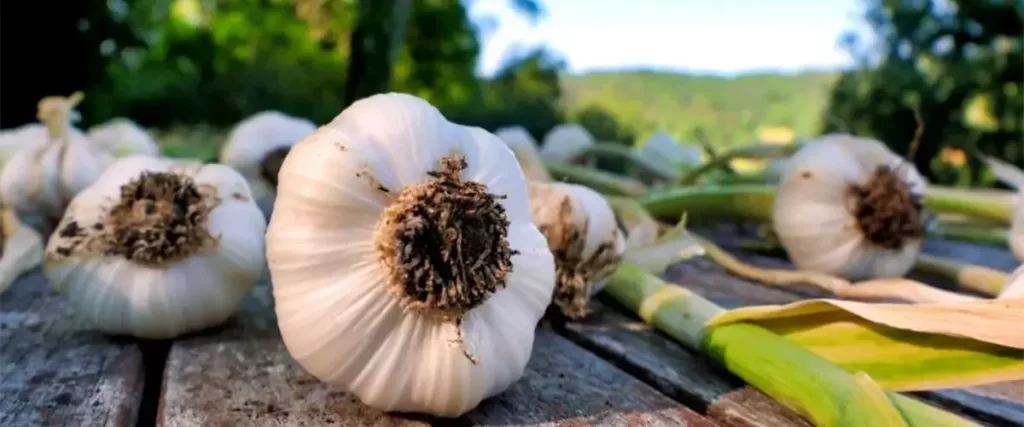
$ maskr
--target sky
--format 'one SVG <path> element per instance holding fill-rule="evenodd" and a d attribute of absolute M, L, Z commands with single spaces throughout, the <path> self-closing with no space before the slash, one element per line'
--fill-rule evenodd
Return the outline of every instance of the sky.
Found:
<path fill-rule="evenodd" d="M 536 25 L 510 8 L 507 0 L 473 0 L 469 12 L 474 19 L 489 17 L 496 21 L 497 28 L 485 35 L 479 71 L 488 76 L 500 66 L 511 46 L 546 44 L 565 58 L 571 73 L 620 68 L 655 68 L 689 72 L 731 75 L 754 71 L 775 71 L 790 72 L 805 69 L 833 69 L 851 65 L 849 55 L 838 46 L 839 35 L 850 29 L 863 33 L 863 27 L 858 18 L 858 0 L 541 0 L 546 13 Z"/>

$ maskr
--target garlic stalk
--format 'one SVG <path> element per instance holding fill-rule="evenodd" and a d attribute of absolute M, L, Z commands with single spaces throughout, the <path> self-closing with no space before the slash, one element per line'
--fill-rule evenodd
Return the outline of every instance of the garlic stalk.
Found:
<path fill-rule="evenodd" d="M 116 118 L 88 129 L 87 136 L 91 141 L 113 153 L 115 157 L 122 157 L 134 155 L 160 156 L 160 148 L 156 140 L 146 130 L 127 118 Z"/>
<path fill-rule="evenodd" d="M 700 165 L 703 161 L 703 152 L 699 147 L 679 142 L 666 132 L 660 131 L 654 134 L 643 142 L 639 150 L 640 157 L 659 165 L 661 169 L 675 172 L 673 179 L 678 179 L 682 169 L 691 169 Z"/>
<path fill-rule="evenodd" d="M 240 172 L 248 181 L 257 204 L 263 212 L 268 219 L 272 212 L 278 179 L 277 175 L 283 161 L 294 144 L 314 132 L 318 127 L 312 122 L 303 118 L 292 117 L 278 111 L 265 111 L 253 115 L 240 122 L 233 128 L 220 152 L 220 161 Z"/>
<path fill-rule="evenodd" d="M 230 167 L 141 156 L 119 159 L 90 187 L 76 196 L 47 245 L 44 274 L 55 289 L 68 296 L 78 314 L 105 333 L 153 339 L 166 339 L 221 324 L 236 310 L 242 298 L 262 276 L 265 270 L 263 237 L 266 225 L 243 177 Z"/>
<path fill-rule="evenodd" d="M 773 212 L 774 228 L 790 259 L 799 269 L 836 275 L 852 280 L 902 276 L 911 269 L 921 248 L 924 229 L 922 201 L 926 183 L 915 168 L 878 141 L 841 134 L 829 134 L 800 149 L 791 159 L 775 196 Z"/>
<path fill-rule="evenodd" d="M 43 242 L 41 236 L 32 229 L 21 224 L 12 210 L 0 206 L 0 293 L 7 289 L 19 276 L 37 266 L 41 263 L 43 256 Z"/>
<path fill-rule="evenodd" d="M 598 193 L 584 186 L 564 183 L 548 183 L 530 182 L 529 186 L 530 206 L 534 222 L 544 235 L 555 258 L 556 274 L 553 302 L 566 317 L 573 318 L 583 318 L 588 312 L 587 305 L 590 298 L 601 290 L 608 276 L 612 274 L 621 262 L 626 246 L 625 238 L 614 213 L 607 201 Z"/>
<path fill-rule="evenodd" d="M 277 199 L 267 233 L 267 251 L 279 328 L 290 355 L 317 379 L 346 388 L 367 405 L 387 411 L 419 412 L 448 417 L 457 417 L 521 378 L 532 349 L 535 327 L 551 300 L 556 267 L 543 236 L 531 222 L 525 179 L 510 148 L 486 130 L 450 123 L 437 109 L 418 97 L 396 93 L 371 96 L 353 103 L 328 124 L 294 146 L 280 169 Z"/>
<path fill-rule="evenodd" d="M 589 164 L 588 158 L 584 154 L 587 148 L 596 144 L 595 139 L 587 129 L 578 124 L 560 124 L 551 129 L 545 136 L 540 151 L 541 158 L 546 161 L 560 162 L 574 164 Z"/>
<path fill-rule="evenodd" d="M 36 133 L 44 142 L 31 145 L 19 151 L 6 163 L 0 176 L 0 197 L 15 210 L 22 222 L 34 228 L 43 236 L 47 236 L 72 198 L 91 184 L 113 160 L 113 155 L 91 143 L 84 134 L 71 126 L 71 120 L 77 113 L 72 108 L 84 97 L 79 91 L 67 98 L 54 96 L 44 98 L 38 104 L 38 117 L 44 124 L 47 130 L 46 134 Z"/>
<path fill-rule="evenodd" d="M 512 126 L 496 130 L 494 134 L 506 143 L 515 155 L 523 172 L 528 180 L 541 181 L 551 181 L 551 177 L 544 165 L 540 157 L 536 140 L 530 135 L 526 129 L 520 126 Z"/>
<path fill-rule="evenodd" d="M 1014 256 L 1020 261 L 1024 261 L 1024 192 L 1020 192 L 1017 196 L 1014 203 L 1014 214 L 1011 225 L 1009 235 L 1009 246 Z"/>

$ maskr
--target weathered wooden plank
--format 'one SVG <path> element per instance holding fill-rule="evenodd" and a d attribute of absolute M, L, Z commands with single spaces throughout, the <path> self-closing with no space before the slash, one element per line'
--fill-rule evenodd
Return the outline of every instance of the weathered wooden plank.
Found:
<path fill-rule="evenodd" d="M 826 296 L 819 291 L 803 288 L 772 288 L 729 275 L 720 267 L 705 258 L 697 258 L 678 263 L 665 271 L 665 278 L 672 282 L 679 283 L 691 290 L 727 307 L 763 304 L 783 304 L 814 296 Z M 969 388 L 958 390 L 946 390 L 917 393 L 917 395 L 954 411 L 1001 425 L 1024 425 L 1024 393 L 1016 390 L 1024 390 L 1024 380 L 991 385 L 984 388 Z M 732 253 L 752 264 L 768 267 L 793 268 L 787 261 L 759 255 L 754 255 L 730 248 Z M 942 244 L 956 246 L 956 242 L 943 242 Z"/>
<path fill-rule="evenodd" d="M 237 321 L 215 334 L 199 335 L 176 342 L 169 353 L 157 423 L 163 426 L 280 426 L 289 425 L 400 426 L 423 426 L 441 423 L 448 425 L 523 425 L 608 426 L 631 425 L 660 426 L 714 426 L 711 422 L 601 359 L 547 330 L 538 332 L 533 354 L 525 376 L 503 394 L 482 403 L 476 410 L 456 420 L 438 420 L 424 417 L 412 418 L 383 413 L 361 405 L 354 397 L 318 381 L 304 372 L 287 354 L 277 332 L 268 287 L 260 285 L 247 299 Z"/>
<path fill-rule="evenodd" d="M 0 377 L 0 426 L 135 426 L 144 382 L 142 354 L 138 345 L 127 340 L 109 338 L 99 333 L 88 331 L 65 300 L 51 291 L 43 276 L 36 270 L 22 277 L 0 296 Z"/>
<path fill-rule="evenodd" d="M 722 425 L 741 427 L 764 427 L 811 426 L 802 417 L 784 407 L 705 358 L 669 341 L 640 320 L 624 316 L 600 302 L 593 304 L 594 312 L 582 321 L 567 323 L 562 333 L 575 342 L 612 362 L 617 366 L 688 406 L 698 410 Z"/>

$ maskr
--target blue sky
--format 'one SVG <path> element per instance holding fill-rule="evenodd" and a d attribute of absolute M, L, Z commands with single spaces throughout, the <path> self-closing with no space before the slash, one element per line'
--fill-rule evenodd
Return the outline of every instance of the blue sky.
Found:
<path fill-rule="evenodd" d="M 508 7 L 508 0 L 472 0 L 470 12 L 474 18 L 491 17 L 497 21 L 497 28 L 485 36 L 480 71 L 488 75 L 499 66 L 509 48 L 516 45 L 547 44 L 566 58 L 571 72 L 582 72 L 597 69 L 644 67 L 726 75 L 759 70 L 795 71 L 810 68 L 837 68 L 851 64 L 848 54 L 838 47 L 838 37 L 846 29 L 862 29 L 858 16 L 860 8 L 857 0 L 542 0 L 547 15 L 534 25 Z"/>

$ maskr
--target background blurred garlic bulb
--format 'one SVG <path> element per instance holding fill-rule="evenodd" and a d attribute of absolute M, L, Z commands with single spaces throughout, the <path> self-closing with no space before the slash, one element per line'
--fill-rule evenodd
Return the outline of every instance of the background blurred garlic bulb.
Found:
<path fill-rule="evenodd" d="M 560 124 L 551 129 L 546 135 L 540 150 L 540 155 L 543 160 L 570 163 L 584 163 L 581 158 L 587 148 L 595 144 L 595 139 L 587 129 L 578 124 Z"/>
<path fill-rule="evenodd" d="M 703 153 L 700 147 L 681 143 L 664 131 L 659 131 L 644 141 L 638 153 L 640 157 L 664 169 L 666 173 L 670 173 L 677 178 L 681 173 L 682 168 L 695 168 L 703 163 Z"/>
<path fill-rule="evenodd" d="M 406 94 L 382 94 L 356 101 L 326 126 L 293 147 L 281 169 L 275 211 L 267 231 L 268 256 L 279 328 L 289 353 L 313 376 L 351 391 L 366 404 L 387 411 L 421 412 L 453 418 L 474 408 L 482 399 L 498 394 L 521 377 L 531 353 L 535 327 L 550 301 L 554 280 L 554 262 L 543 237 L 531 222 L 525 179 L 508 147 L 490 132 L 451 123 L 426 101 Z"/>
<path fill-rule="evenodd" d="M 38 104 L 38 117 L 46 125 L 47 133 L 32 132 L 44 141 L 30 144 L 27 148 L 20 150 L 8 160 L 0 174 L 0 198 L 17 213 L 22 222 L 34 228 L 43 236 L 47 236 L 71 199 L 94 181 L 113 160 L 113 156 L 107 151 L 96 146 L 81 132 L 71 127 L 71 120 L 77 113 L 72 109 L 83 97 L 79 91 L 69 97 L 46 97 Z"/>
<path fill-rule="evenodd" d="M 126 118 L 116 118 L 88 129 L 87 136 L 96 144 L 105 148 L 118 158 L 132 155 L 160 156 L 160 148 L 156 140 L 145 130 L 132 121 Z"/>
<path fill-rule="evenodd" d="M 765 182 L 773 184 L 780 182 L 788 166 L 789 158 L 779 158 L 775 159 L 767 160 L 762 176 Z"/>
<path fill-rule="evenodd" d="M 1014 214 L 1011 225 L 1009 236 L 1009 246 L 1014 256 L 1020 261 L 1024 261 L 1024 192 L 1019 191 L 1014 203 Z"/>
<path fill-rule="evenodd" d="M 520 126 L 512 126 L 503 128 L 496 130 L 494 134 L 506 143 L 515 155 L 523 172 L 528 180 L 545 181 L 550 181 L 551 177 L 540 158 L 536 140 L 532 137 L 526 129 Z"/>
<path fill-rule="evenodd" d="M 167 339 L 222 323 L 235 311 L 243 297 L 259 279 L 265 270 L 263 238 L 266 226 L 262 214 L 252 200 L 246 181 L 236 171 L 224 165 L 174 161 L 134 155 L 117 161 L 90 187 L 75 197 L 47 246 L 44 273 L 54 288 L 69 297 L 79 315 L 103 332 L 152 339 Z"/>
<path fill-rule="evenodd" d="M 41 124 L 37 123 L 31 123 L 12 129 L 4 130 L 0 130 L 0 168 L 2 168 L 6 161 L 18 151 L 24 148 L 36 145 L 40 145 L 46 142 L 45 136 L 47 132 L 45 127 Z"/>
<path fill-rule="evenodd" d="M 309 120 L 290 116 L 276 111 L 265 111 L 253 115 L 237 124 L 230 133 L 227 140 L 220 153 L 220 162 L 238 170 L 248 181 L 258 205 L 268 219 L 271 215 L 276 191 L 278 171 L 291 146 L 314 132 L 318 127 Z"/>
<path fill-rule="evenodd" d="M 625 239 L 612 209 L 602 196 L 585 186 L 563 183 L 548 183 L 530 182 L 529 186 L 530 204 L 533 221 L 544 236 L 555 258 L 556 270 L 556 283 L 553 302 L 568 318 L 579 318 L 587 315 L 587 304 L 590 298 L 602 289 L 606 279 L 618 268 L 626 247 Z"/>
<path fill-rule="evenodd" d="M 926 183 L 913 165 L 891 151 L 878 141 L 841 134 L 829 134 L 799 150 L 789 161 L 775 198 L 773 217 L 774 228 L 790 259 L 800 269 L 837 275 L 852 280 L 902 276 L 912 267 L 921 248 L 924 229 L 923 195 Z"/>
<path fill-rule="evenodd" d="M 43 244 L 42 237 L 32 229 L 21 224 L 12 210 L 0 206 L 0 292 L 4 291 L 22 274 L 39 265 L 43 257 Z"/>

